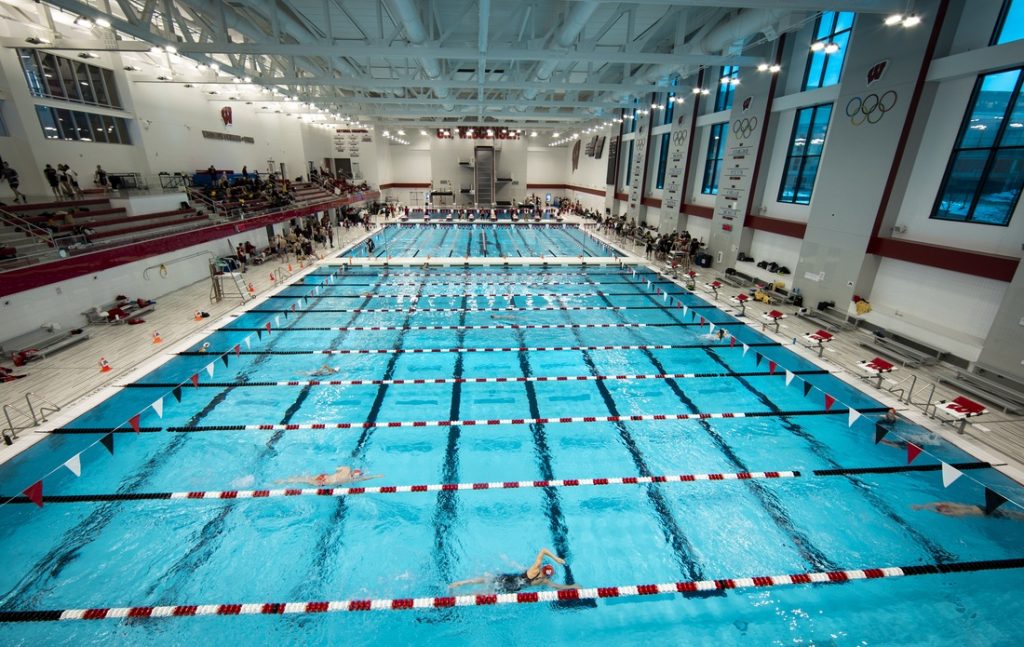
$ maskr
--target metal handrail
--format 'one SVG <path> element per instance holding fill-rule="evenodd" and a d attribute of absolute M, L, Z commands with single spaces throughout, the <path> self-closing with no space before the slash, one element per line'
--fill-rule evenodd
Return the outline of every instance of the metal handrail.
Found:
<path fill-rule="evenodd" d="M 26 229 L 29 234 L 52 248 L 56 248 L 52 232 L 36 225 L 6 210 L 0 209 L 0 221 L 12 226 Z"/>
<path fill-rule="evenodd" d="M 61 411 L 61 406 L 33 392 L 29 392 L 24 395 L 31 414 L 33 422 L 36 425 L 47 421 L 46 416 L 47 413 L 55 413 Z M 33 397 L 49 406 L 38 405 L 39 418 L 36 415 L 36 408 L 33 407 Z"/>
<path fill-rule="evenodd" d="M 9 444 L 18 437 L 18 431 L 29 428 L 35 425 L 34 418 L 30 416 L 16 406 L 9 404 L 4 404 L 2 408 L 3 414 L 7 422 L 7 428 L 0 428 L 0 435 L 2 435 L 5 442 Z M 11 417 L 11 411 L 14 411 L 26 420 L 33 420 L 33 424 L 16 425 Z M 8 441 L 8 432 L 10 435 Z"/>

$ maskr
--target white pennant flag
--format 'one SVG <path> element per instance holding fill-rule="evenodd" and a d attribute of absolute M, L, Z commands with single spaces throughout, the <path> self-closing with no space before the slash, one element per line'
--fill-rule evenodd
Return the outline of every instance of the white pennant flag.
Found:
<path fill-rule="evenodd" d="M 212 362 L 205 367 L 206 371 L 211 378 L 214 376 L 215 362 Z"/>
<path fill-rule="evenodd" d="M 790 385 L 794 377 L 794 373 L 786 369 L 785 374 L 785 385 L 788 386 Z"/>
<path fill-rule="evenodd" d="M 743 355 L 744 357 L 747 353 L 749 349 L 749 345 L 745 343 L 743 345 Z"/>
<path fill-rule="evenodd" d="M 80 454 L 76 454 L 66 461 L 63 465 L 73 473 L 76 477 L 80 477 L 81 473 L 81 469 Z"/>
<path fill-rule="evenodd" d="M 948 464 L 943 462 L 941 466 L 943 483 L 944 487 L 948 487 L 962 475 L 962 472 Z"/>
<path fill-rule="evenodd" d="M 666 302 L 668 297 L 667 291 L 662 292 L 663 302 Z"/>
<path fill-rule="evenodd" d="M 156 413 L 157 413 L 158 417 L 162 418 L 163 414 L 163 398 L 161 397 L 154 401 L 151 406 Z"/>
<path fill-rule="evenodd" d="M 714 324 L 709 322 L 709 333 L 713 333 L 715 329 L 715 325 Z"/>
<path fill-rule="evenodd" d="M 250 336 L 245 337 L 243 341 L 244 341 L 246 348 L 249 349 L 251 348 L 251 339 L 252 335 L 248 335 Z"/>
<path fill-rule="evenodd" d="M 279 327 L 280 325 L 280 317 L 279 315 L 275 315 L 274 320 L 275 327 Z"/>
<path fill-rule="evenodd" d="M 686 315 L 688 312 L 688 306 L 684 304 L 683 307 L 683 315 Z"/>
<path fill-rule="evenodd" d="M 861 415 L 860 413 L 855 410 L 851 408 L 849 412 L 848 426 L 852 427 L 852 426 Z"/>

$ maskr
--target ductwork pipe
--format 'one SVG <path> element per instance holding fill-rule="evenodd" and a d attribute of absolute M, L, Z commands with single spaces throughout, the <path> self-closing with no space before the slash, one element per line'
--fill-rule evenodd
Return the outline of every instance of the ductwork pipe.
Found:
<path fill-rule="evenodd" d="M 716 27 L 701 40 L 697 46 L 697 52 L 707 54 L 719 53 L 738 40 L 745 39 L 754 34 L 763 33 L 792 12 L 782 9 L 751 9 L 743 11 L 733 18 L 724 22 Z"/>
<path fill-rule="evenodd" d="M 414 5 L 413 0 L 391 0 L 392 8 L 401 22 L 407 37 L 412 44 L 420 45 L 427 41 L 427 32 L 419 13 L 418 8 Z M 429 79 L 436 80 L 442 76 L 441 64 L 437 58 L 421 57 L 424 70 Z M 446 88 L 435 88 L 434 93 L 437 98 L 442 99 L 448 97 L 450 91 Z M 444 105 L 444 109 L 448 111 L 453 110 L 454 106 Z"/>
<path fill-rule="evenodd" d="M 553 44 L 562 49 L 569 47 L 575 40 L 600 5 L 597 1 L 576 2 L 567 16 L 554 40 Z M 549 80 L 559 62 L 556 58 L 544 60 L 534 75 L 534 80 L 543 82 Z M 528 89 L 522 94 L 525 99 L 532 100 L 536 97 L 539 91 L 535 89 Z"/>

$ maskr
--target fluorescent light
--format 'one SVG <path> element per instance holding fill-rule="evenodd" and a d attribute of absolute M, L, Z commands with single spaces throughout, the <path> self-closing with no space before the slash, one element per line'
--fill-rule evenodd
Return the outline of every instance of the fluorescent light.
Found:
<path fill-rule="evenodd" d="M 781 69 L 781 65 L 777 64 L 772 64 L 769 68 L 769 72 L 774 73 L 778 73 Z"/>
<path fill-rule="evenodd" d="M 825 49 L 826 44 L 822 41 L 816 41 L 810 45 L 810 49 L 816 52 Z"/>
<path fill-rule="evenodd" d="M 757 66 L 757 70 L 763 72 L 768 71 L 769 67 L 770 66 L 766 63 L 762 63 Z"/>
<path fill-rule="evenodd" d="M 177 52 L 177 48 L 171 45 L 168 45 L 164 47 L 164 51 L 169 54 L 176 54 Z"/>
<path fill-rule="evenodd" d="M 894 14 L 889 16 L 884 20 L 884 24 L 888 26 L 893 26 L 903 22 L 904 18 L 901 14 Z"/>
<path fill-rule="evenodd" d="M 731 85 L 735 86 L 740 84 L 740 79 L 737 77 L 731 79 L 730 84 L 731 82 Z"/>
<path fill-rule="evenodd" d="M 824 52 L 827 54 L 833 54 L 839 51 L 839 45 L 835 43 L 830 43 L 824 47 Z"/>
<path fill-rule="evenodd" d="M 538 135 L 537 131 L 532 131 L 530 135 L 530 137 L 537 137 Z M 1019 124 L 1018 125 L 1019 127 Z"/>
<path fill-rule="evenodd" d="M 103 28 L 107 28 L 111 27 L 111 23 L 106 19 L 101 17 L 96 19 L 95 22 L 96 25 Z"/>
<path fill-rule="evenodd" d="M 701 94 L 702 90 L 700 87 L 694 87 L 692 90 L 693 94 Z"/>
<path fill-rule="evenodd" d="M 920 24 L 921 20 L 920 16 L 916 14 L 911 14 L 913 15 L 908 16 L 902 21 L 902 25 L 907 28 L 913 27 Z"/>

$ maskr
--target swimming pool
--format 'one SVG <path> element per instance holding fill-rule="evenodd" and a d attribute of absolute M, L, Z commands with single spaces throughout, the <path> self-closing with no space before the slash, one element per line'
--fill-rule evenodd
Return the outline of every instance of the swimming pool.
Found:
<path fill-rule="evenodd" d="M 621 255 L 578 226 L 561 224 L 520 224 L 516 225 L 484 223 L 462 224 L 434 223 L 414 223 L 408 224 L 389 225 L 371 236 L 374 245 L 372 253 L 365 244 L 354 247 L 345 255 L 355 257 L 435 258 L 479 257 L 483 258 L 562 257 L 616 257 Z"/>
<path fill-rule="evenodd" d="M 1024 571 L 983 565 L 974 571 L 836 584 L 741 579 L 822 571 L 922 566 L 1020 558 L 1024 524 L 992 518 L 950 518 L 909 507 L 933 501 L 984 501 L 984 485 L 1020 501 L 1020 488 L 969 455 L 914 428 L 898 429 L 927 450 L 908 469 L 905 449 L 873 443 L 878 403 L 687 291 L 648 273 L 612 265 L 444 267 L 356 266 L 317 269 L 208 337 L 212 350 L 201 354 L 198 343 L 0 469 L 3 492 L 8 495 L 104 437 L 113 439 L 113 455 L 100 443 L 81 453 L 81 478 L 61 467 L 45 480 L 45 508 L 15 502 L 0 508 L 0 543 L 7 566 L 0 574 L 0 618 L 41 621 L 0 623 L 0 643 L 9 644 L 102 642 L 106 644 L 229 642 L 256 644 L 350 643 L 573 644 L 610 641 L 797 643 L 1011 643 Z M 591 600 L 492 605 L 486 588 L 464 591 L 483 594 L 449 607 L 447 583 L 483 574 L 521 571 L 545 545 L 569 560 L 554 578 L 594 588 L 718 579 L 719 592 L 637 596 Z M 384 475 L 354 494 L 273 491 L 275 480 L 328 471 L 340 464 Z M 233 615 L 56 622 L 61 610 L 133 606 L 143 616 L 151 605 L 182 605 L 173 613 L 189 616 L 214 610 Z M 277 607 L 278 602 L 436 598 L 441 608 L 326 613 L 330 606 Z M 959 465 L 965 476 L 944 490 L 938 461 Z M 126 420 L 142 409 L 137 435 Z M 147 406 L 161 398 L 162 418 Z M 338 373 L 314 377 L 325 364 Z M 191 607 L 246 603 L 255 607 Z M 863 415 L 851 427 L 850 408 Z"/>

